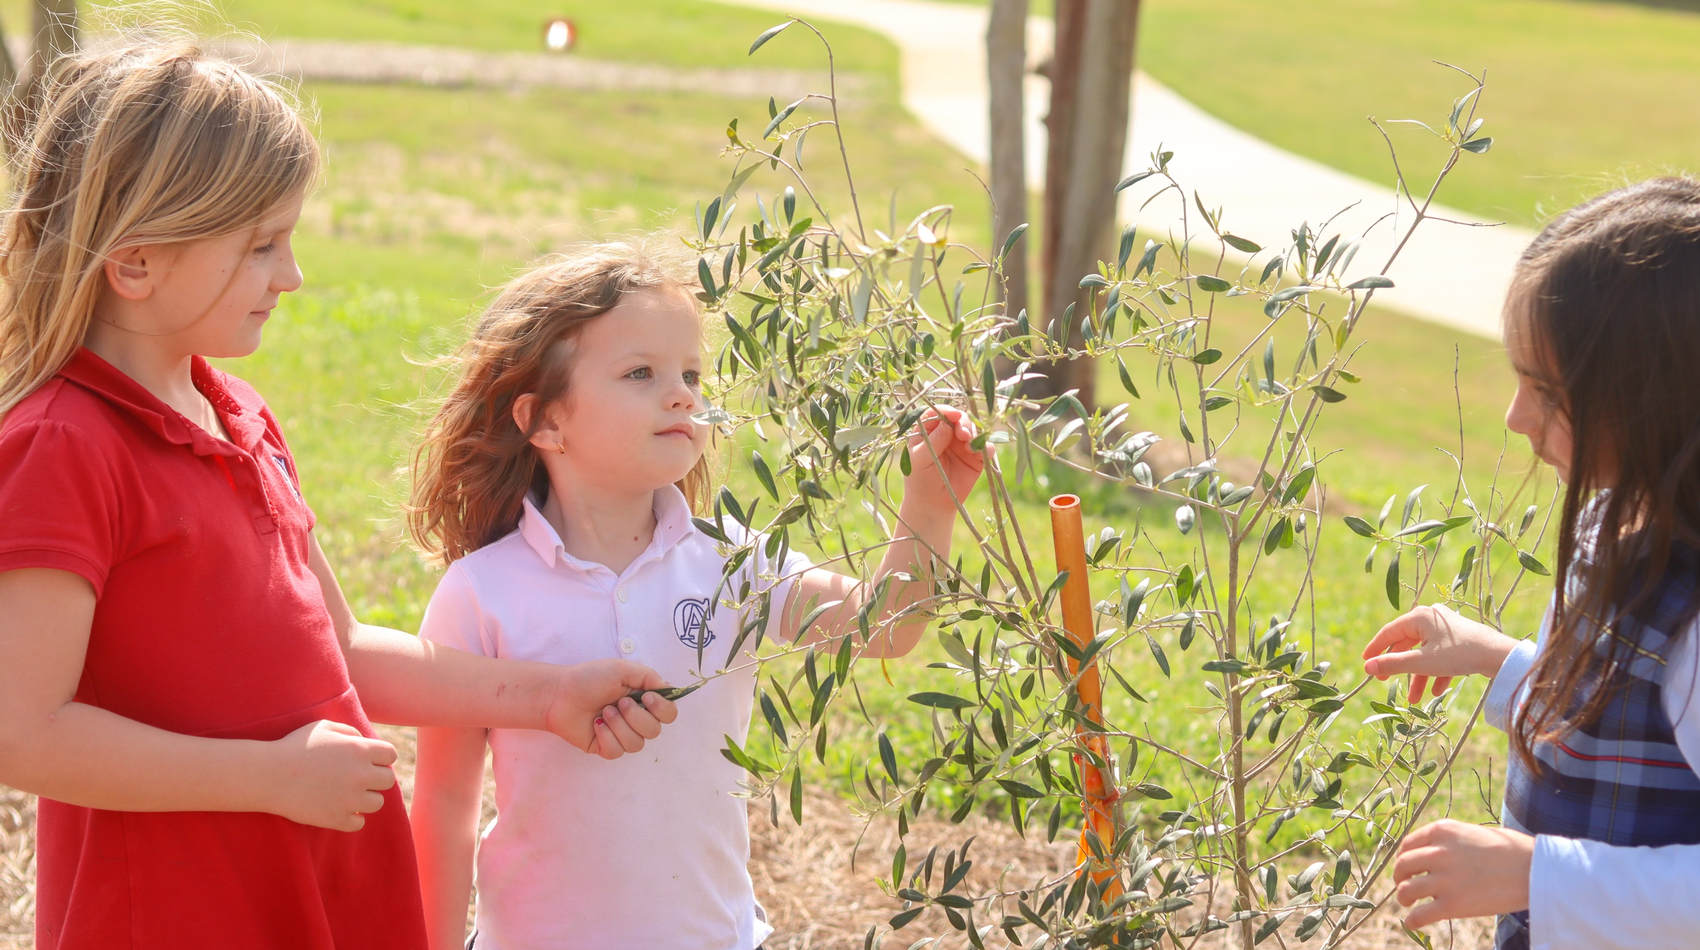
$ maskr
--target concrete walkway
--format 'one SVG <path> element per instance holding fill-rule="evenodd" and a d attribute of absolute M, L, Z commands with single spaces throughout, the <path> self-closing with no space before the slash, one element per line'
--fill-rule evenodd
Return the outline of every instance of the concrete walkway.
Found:
<path fill-rule="evenodd" d="M 1172 173 L 1211 208 L 1225 208 L 1224 228 L 1267 247 L 1280 248 L 1303 221 L 1315 226 L 1339 212 L 1328 233 L 1369 234 L 1351 269 L 1354 276 L 1378 271 L 1409 224 L 1412 210 L 1395 200 L 1391 169 L 1385 182 L 1367 182 L 1273 146 L 1217 120 L 1142 73 L 1135 81 L 1131 139 L 1124 165 L 1130 173 L 1146 168 L 1158 147 L 1175 152 Z M 984 165 L 990 148 L 985 53 L 986 7 L 910 0 L 728 0 L 738 4 L 802 16 L 814 22 L 840 21 L 866 27 L 891 38 L 901 49 L 903 102 L 923 123 L 965 155 Z M 1515 260 L 1534 235 L 1514 226 L 1472 227 L 1425 221 L 1389 272 L 1397 287 L 1377 294 L 1377 302 L 1420 318 L 1489 337 L 1498 337 L 1500 309 Z M 1122 216 L 1160 233 L 1179 223 L 1181 209 L 1173 192 L 1141 211 L 1139 206 L 1156 189 L 1142 184 L 1122 194 Z M 1044 179 L 1044 132 L 1041 120 L 1049 90 L 1043 78 L 1030 77 L 1027 85 L 1028 173 L 1035 187 Z M 1050 22 L 1034 17 L 1028 31 L 1033 58 L 1051 46 Z M 1454 209 L 1436 207 L 1431 214 L 1480 226 L 1493 223 Z M 1493 161 L 1491 156 L 1463 156 L 1471 161 Z"/>

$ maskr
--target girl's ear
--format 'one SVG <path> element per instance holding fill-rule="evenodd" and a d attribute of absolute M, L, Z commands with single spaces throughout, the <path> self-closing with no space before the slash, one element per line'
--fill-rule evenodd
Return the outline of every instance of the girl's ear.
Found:
<path fill-rule="evenodd" d="M 529 441 L 532 446 L 541 451 L 556 453 L 564 451 L 563 437 L 553 413 L 546 407 L 541 407 L 536 393 L 525 393 L 515 400 L 512 410 L 513 420 L 521 432 L 529 431 L 536 420 L 537 430 L 531 434 Z M 536 418 L 541 410 L 541 419 Z"/>
<path fill-rule="evenodd" d="M 136 301 L 148 299 L 156 288 L 159 277 L 163 270 L 161 257 L 164 249 L 158 246 L 143 245 L 123 248 L 109 256 L 102 266 L 109 288 L 122 299 Z"/>

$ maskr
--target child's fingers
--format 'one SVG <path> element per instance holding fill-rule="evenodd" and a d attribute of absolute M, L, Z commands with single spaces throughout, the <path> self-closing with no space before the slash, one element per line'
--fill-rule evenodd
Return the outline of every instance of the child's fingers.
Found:
<path fill-rule="evenodd" d="M 625 753 L 604 719 L 599 717 L 593 724 L 593 738 L 590 746 L 586 751 L 598 755 L 607 760 L 617 759 Z"/>
<path fill-rule="evenodd" d="M 1421 700 L 1429 681 L 1429 676 L 1420 674 L 1416 674 L 1411 677 L 1408 696 L 1409 705 L 1417 705 Z"/>
<path fill-rule="evenodd" d="M 369 791 L 358 797 L 356 814 L 367 815 L 380 811 L 384 804 L 384 798 L 379 792 Z"/>
<path fill-rule="evenodd" d="M 1420 667 L 1428 658 L 1418 649 L 1407 649 L 1399 652 L 1391 652 L 1369 658 L 1364 664 L 1365 672 L 1382 680 L 1394 675 L 1424 672 Z"/>
<path fill-rule="evenodd" d="M 1379 654 L 1397 649 L 1410 649 L 1406 644 L 1421 644 L 1422 638 L 1414 628 L 1409 615 L 1405 615 L 1383 626 L 1366 645 L 1361 654 L 1362 658 L 1367 660 Z"/>
<path fill-rule="evenodd" d="M 1449 676 L 1441 676 L 1434 679 L 1433 695 L 1436 697 L 1443 695 L 1449 687 L 1453 677 Z"/>
<path fill-rule="evenodd" d="M 604 709 L 603 718 L 620 748 L 627 753 L 641 751 L 645 741 L 629 724 L 616 706 L 609 706 Z"/>
<path fill-rule="evenodd" d="M 618 700 L 618 707 L 623 721 L 639 736 L 646 740 L 653 739 L 660 735 L 662 724 L 641 704 L 628 697 Z"/>
<path fill-rule="evenodd" d="M 387 768 L 397 761 L 398 755 L 394 746 L 386 741 L 375 739 L 365 739 L 364 745 L 374 765 Z"/>
<path fill-rule="evenodd" d="M 1448 899 L 1435 899 L 1412 910 L 1406 918 L 1404 923 L 1407 928 L 1414 930 L 1423 928 L 1439 922 L 1460 917 L 1466 915 L 1452 908 L 1454 903 Z"/>
<path fill-rule="evenodd" d="M 658 693 L 651 691 L 644 694 L 642 702 L 645 709 L 658 721 L 663 725 L 670 724 L 677 719 L 677 705 L 673 702 L 664 698 Z"/>
<path fill-rule="evenodd" d="M 1436 870 L 1446 853 L 1445 846 L 1427 844 L 1425 839 L 1418 839 L 1425 842 L 1414 847 L 1408 838 L 1395 859 L 1392 871 L 1395 881 L 1402 889 L 1407 881 L 1420 875 L 1427 875 Z M 1434 826 L 1431 825 L 1412 833 L 1412 836 Z"/>

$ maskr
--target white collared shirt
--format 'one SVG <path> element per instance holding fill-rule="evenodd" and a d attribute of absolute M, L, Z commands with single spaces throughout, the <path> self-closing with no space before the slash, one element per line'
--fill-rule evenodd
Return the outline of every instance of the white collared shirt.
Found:
<path fill-rule="evenodd" d="M 616 657 L 648 665 L 675 686 L 698 682 L 699 646 L 703 674 L 741 665 L 679 701 L 679 718 L 639 752 L 611 761 L 578 750 L 552 734 L 536 730 L 492 729 L 489 733 L 496 779 L 498 817 L 483 833 L 477 857 L 477 945 L 480 950 L 692 948 L 703 950 L 752 950 L 771 933 L 757 906 L 747 868 L 749 848 L 745 799 L 732 797 L 745 773 L 721 755 L 725 735 L 746 740 L 756 679 L 747 657 L 756 639 L 753 632 L 729 664 L 728 652 L 742 626 L 734 589 L 714 601 L 726 561 L 715 542 L 694 527 L 684 496 L 671 485 L 655 493 L 656 527 L 651 545 L 618 576 L 605 566 L 572 558 L 529 498 L 517 530 L 451 564 L 430 602 L 419 634 L 427 640 L 485 656 L 566 664 Z M 755 591 L 774 590 L 767 634 L 773 637 L 790 583 L 810 564 L 793 551 L 780 567 L 769 565 L 760 549 L 739 574 Z M 736 542 L 738 527 L 728 518 L 724 527 Z"/>

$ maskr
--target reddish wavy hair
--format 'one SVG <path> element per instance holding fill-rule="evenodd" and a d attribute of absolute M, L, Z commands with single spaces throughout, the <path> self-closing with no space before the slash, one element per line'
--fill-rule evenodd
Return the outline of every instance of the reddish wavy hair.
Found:
<path fill-rule="evenodd" d="M 535 394 L 542 403 L 554 402 L 569 393 L 574 341 L 590 321 L 603 317 L 629 293 L 652 290 L 688 293 L 694 286 L 675 276 L 659 257 L 634 242 L 591 245 L 548 261 L 510 282 L 482 315 L 458 357 L 461 375 L 425 430 L 413 458 L 413 485 L 407 510 L 411 537 L 422 550 L 444 564 L 458 559 L 514 530 L 528 493 L 547 494 L 548 474 L 529 440 L 543 417 L 536 412 L 531 430 L 522 430 L 513 419 L 513 405 L 522 395 Z M 710 488 L 710 461 L 706 454 L 678 484 L 694 512 L 702 510 Z"/>

